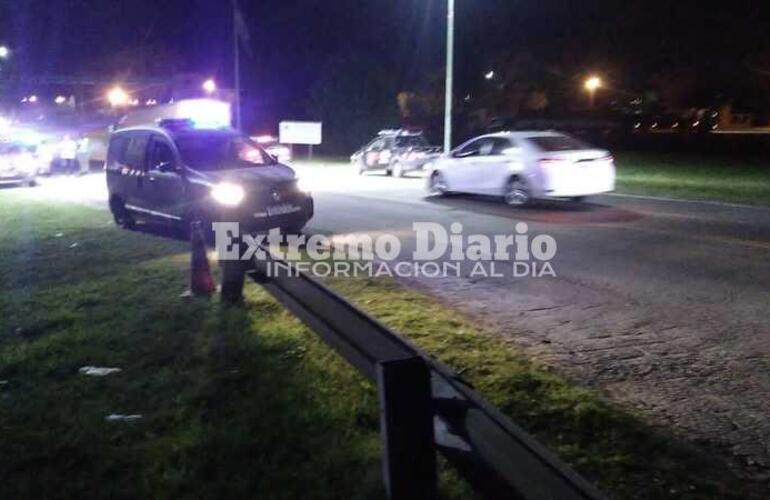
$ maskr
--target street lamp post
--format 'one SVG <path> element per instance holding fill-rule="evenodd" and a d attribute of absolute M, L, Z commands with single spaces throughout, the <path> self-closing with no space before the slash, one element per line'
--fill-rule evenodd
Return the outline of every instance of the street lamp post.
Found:
<path fill-rule="evenodd" d="M 240 70 L 240 56 L 239 52 L 240 46 L 240 38 L 244 36 L 243 29 L 243 24 L 238 5 L 238 0 L 232 0 L 233 34 L 234 77 L 234 84 L 235 90 L 233 105 L 235 127 L 240 130 L 242 126 L 241 115 L 241 93 Z"/>
<path fill-rule="evenodd" d="M 444 147 L 445 154 L 451 150 L 452 134 L 452 108 L 453 86 L 454 41 L 454 10 L 455 0 L 448 0 L 447 23 L 447 45 L 446 68 L 445 99 Z"/>

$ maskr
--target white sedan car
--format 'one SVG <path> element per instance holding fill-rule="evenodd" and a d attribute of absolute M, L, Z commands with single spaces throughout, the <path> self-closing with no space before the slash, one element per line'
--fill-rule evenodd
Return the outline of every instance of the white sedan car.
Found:
<path fill-rule="evenodd" d="M 501 196 L 510 206 L 524 206 L 534 199 L 565 198 L 580 201 L 586 196 L 613 191 L 615 183 L 615 170 L 613 158 L 608 151 L 592 147 L 568 135 L 551 131 L 515 132 L 505 132 L 477 137 L 461 145 L 447 155 L 438 158 L 428 168 L 428 189 L 434 196 L 457 192 Z"/>

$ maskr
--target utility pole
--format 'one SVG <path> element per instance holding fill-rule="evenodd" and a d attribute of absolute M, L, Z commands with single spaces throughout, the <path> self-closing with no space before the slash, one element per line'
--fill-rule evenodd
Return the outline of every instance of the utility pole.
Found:
<path fill-rule="evenodd" d="M 445 100 L 444 146 L 444 152 L 447 153 L 451 150 L 452 136 L 452 111 L 453 89 L 453 74 L 454 52 L 454 10 L 455 0 L 448 0 L 447 25 L 447 44 L 446 67 Z"/>
<path fill-rule="evenodd" d="M 239 18 L 239 14 L 237 0 L 232 0 L 233 41 L 234 59 L 234 85 L 235 89 L 234 102 L 234 110 L 235 126 L 239 131 L 241 128 L 241 102 L 240 73 L 239 48 L 240 36 L 239 30 L 241 22 Z"/>

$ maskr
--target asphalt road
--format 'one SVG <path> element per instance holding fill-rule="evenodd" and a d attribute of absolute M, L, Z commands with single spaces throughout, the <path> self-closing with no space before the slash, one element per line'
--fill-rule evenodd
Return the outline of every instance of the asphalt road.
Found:
<path fill-rule="evenodd" d="M 597 388 L 616 401 L 640 411 L 646 418 L 732 456 L 737 467 L 758 477 L 770 476 L 770 209 L 616 196 L 597 196 L 582 204 L 552 202 L 525 209 L 511 209 L 494 200 L 468 196 L 426 199 L 421 178 L 394 179 L 374 174 L 358 177 L 346 165 L 298 165 L 297 172 L 316 197 L 316 214 L 307 233 L 346 234 L 394 234 L 400 237 L 406 257 L 415 246 L 413 222 L 462 223 L 466 234 L 513 234 L 516 222 L 527 222 L 531 234 L 550 234 L 559 246 L 552 264 L 557 277 L 528 278 L 488 277 L 410 278 L 406 281 L 459 308 L 515 344 L 580 383 Z M 34 195 L 104 206 L 104 179 L 91 175 L 85 179 L 48 180 Z"/>
<path fill-rule="evenodd" d="M 511 209 L 494 200 L 470 196 L 426 199 L 421 178 L 395 179 L 373 174 L 358 178 L 345 167 L 299 168 L 315 195 L 317 212 L 309 230 L 330 233 L 398 234 L 408 254 L 415 246 L 412 222 L 437 222 L 447 228 L 454 222 L 462 222 L 466 234 L 513 234 L 516 222 L 527 222 L 531 234 L 549 233 L 559 245 L 553 264 L 557 277 L 525 278 L 474 277 L 419 278 L 408 281 L 453 304 L 575 380 L 606 392 L 611 398 L 641 411 L 655 422 L 673 428 L 694 441 L 704 441 L 733 456 L 739 467 L 761 476 L 770 473 L 770 209 L 617 196 L 596 196 L 584 204 L 552 202 L 525 209 Z"/>

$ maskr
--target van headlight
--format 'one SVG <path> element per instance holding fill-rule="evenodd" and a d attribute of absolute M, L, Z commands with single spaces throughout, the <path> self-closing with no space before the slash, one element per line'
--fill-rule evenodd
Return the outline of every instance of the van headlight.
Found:
<path fill-rule="evenodd" d="M 17 164 L 17 168 L 24 173 L 31 174 L 35 173 L 35 167 L 36 167 L 34 159 L 30 156 L 23 156 L 18 159 Z"/>
<path fill-rule="evenodd" d="M 212 188 L 211 193 L 213 199 L 219 203 L 226 206 L 235 206 L 241 203 L 245 195 L 245 191 L 240 185 L 229 183 L 220 183 Z"/>
<path fill-rule="evenodd" d="M 301 191 L 306 193 L 310 193 L 310 184 L 307 180 L 306 178 L 298 178 L 296 182 L 297 188 Z"/>

